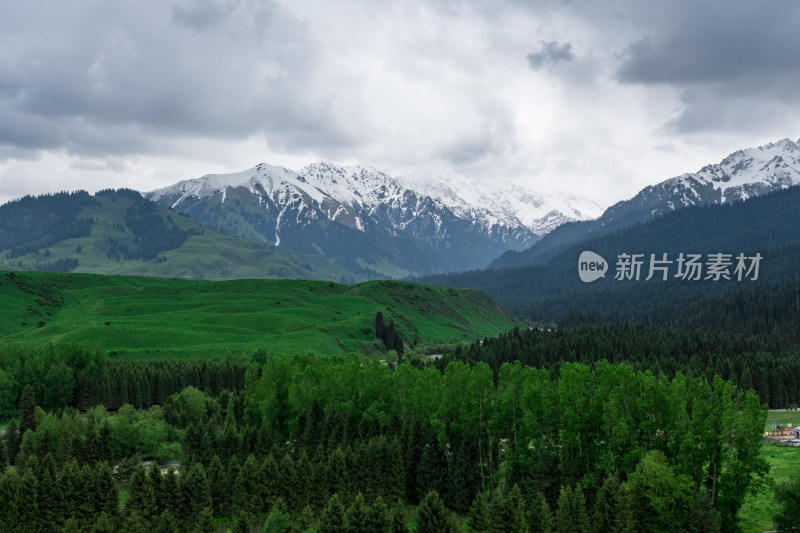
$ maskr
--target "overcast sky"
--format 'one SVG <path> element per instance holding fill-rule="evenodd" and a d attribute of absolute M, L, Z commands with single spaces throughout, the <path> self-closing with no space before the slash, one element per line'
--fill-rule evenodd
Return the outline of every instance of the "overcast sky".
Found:
<path fill-rule="evenodd" d="M 314 160 L 371 165 L 394 175 L 425 179 L 512 180 L 538 190 L 583 194 L 606 204 L 629 197 L 644 186 L 722 159 L 734 150 L 800 136 L 800 4 L 795 0 L 677 0 L 650 2 L 620 0 L 528 1 L 294 0 L 286 2 L 236 0 L 3 0 L 0 4 L 0 202 L 24 195 L 63 190 L 129 187 L 144 191 L 208 173 L 241 171 L 263 161 L 297 170 Z"/>

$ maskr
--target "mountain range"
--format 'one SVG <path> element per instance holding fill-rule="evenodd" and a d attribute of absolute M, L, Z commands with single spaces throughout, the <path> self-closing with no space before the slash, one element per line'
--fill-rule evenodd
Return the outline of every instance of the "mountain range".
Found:
<path fill-rule="evenodd" d="M 458 192 L 444 185 L 417 186 L 370 167 L 358 166 L 342 167 L 321 161 L 305 167 L 298 172 L 262 163 L 248 170 L 234 174 L 210 175 L 188 180 L 145 194 L 147 198 L 224 232 L 310 254 L 320 254 L 347 270 L 366 277 L 396 277 L 481 268 L 505 251 L 525 249 L 559 224 L 573 220 L 583 220 L 599 215 L 601 208 L 589 200 L 574 198 L 563 199 L 504 184 L 486 187 L 460 187 Z"/>
<path fill-rule="evenodd" d="M 612 205 L 598 219 L 566 223 L 555 229 L 525 251 L 508 251 L 491 263 L 490 268 L 500 268 L 545 262 L 570 246 L 587 239 L 607 234 L 619 229 L 650 220 L 661 215 L 690 206 L 721 204 L 730 204 L 770 192 L 781 190 L 800 183 L 800 140 L 783 139 L 763 146 L 736 151 L 717 164 L 710 164 L 693 173 L 686 173 L 644 188 L 632 198 Z"/>
<path fill-rule="evenodd" d="M 237 174 L 207 175 L 143 194 L 130 190 L 102 191 L 93 196 L 83 192 L 27 197 L 0 206 L 0 267 L 217 279 L 248 277 L 289 277 L 354 282 L 375 278 L 400 278 L 485 268 L 499 269 L 543 264 L 581 243 L 656 220 L 689 207 L 737 204 L 768 192 L 782 190 L 800 182 L 800 145 L 788 139 L 736 152 L 717 163 L 645 188 L 632 198 L 613 205 L 600 215 L 600 208 L 589 199 L 551 196 L 499 181 L 471 185 L 395 178 L 371 167 L 314 163 L 297 172 L 263 163 Z"/>

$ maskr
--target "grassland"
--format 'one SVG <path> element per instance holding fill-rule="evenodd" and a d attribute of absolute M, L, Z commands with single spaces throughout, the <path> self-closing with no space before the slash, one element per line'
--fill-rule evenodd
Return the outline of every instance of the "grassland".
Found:
<path fill-rule="evenodd" d="M 159 213 L 181 229 L 193 233 L 180 247 L 160 254 L 167 261 L 149 260 L 114 260 L 107 257 L 108 239 L 113 239 L 132 248 L 136 247 L 135 237 L 125 226 L 125 214 L 134 202 L 130 197 L 112 194 L 95 196 L 96 205 L 84 208 L 78 217 L 94 219 L 89 236 L 64 240 L 49 247 L 47 258 L 41 252 L 16 257 L 11 261 L 0 259 L 0 269 L 15 270 L 34 270 L 37 262 L 52 261 L 59 258 L 75 258 L 79 261 L 75 272 L 115 275 L 128 275 L 220 280 L 249 278 L 256 279 L 301 279 L 334 280 L 349 279 L 356 276 L 318 255 L 311 255 L 231 236 L 201 225 L 191 219 L 158 206 Z"/>
<path fill-rule="evenodd" d="M 496 335 L 520 324 L 482 293 L 467 289 L 452 289 L 401 282 L 377 281 L 351 286 L 319 281 L 281 280 L 236 280 L 216 282 L 161 278 L 25 272 L 0 272 L 0 335 L 5 345 L 42 346 L 51 343 L 81 343 L 119 358 L 205 358 L 239 354 L 248 355 L 259 349 L 278 354 L 314 352 L 329 355 L 375 351 L 374 318 L 381 311 L 386 321 L 393 320 L 407 345 L 460 342 Z"/>
<path fill-rule="evenodd" d="M 768 531 L 772 530 L 772 518 L 779 510 L 775 500 L 773 487 L 764 487 L 755 495 L 748 496 L 739 514 L 742 528 L 745 533 Z M 770 465 L 771 469 L 770 473 L 776 484 L 776 486 L 800 475 L 800 448 L 767 444 L 763 444 L 761 454 Z M 792 422 L 793 427 L 800 423 L 800 411 L 770 411 L 765 426 L 765 431 L 771 430 L 771 421 L 785 425 Z"/>

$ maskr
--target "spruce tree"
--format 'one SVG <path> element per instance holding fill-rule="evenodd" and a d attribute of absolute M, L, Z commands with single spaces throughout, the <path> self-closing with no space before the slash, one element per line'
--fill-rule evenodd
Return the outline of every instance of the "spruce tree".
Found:
<path fill-rule="evenodd" d="M 14 531 L 20 520 L 20 479 L 15 470 L 12 470 L 0 476 L 0 502 L 3 502 L 0 506 L 0 531 Z"/>
<path fill-rule="evenodd" d="M 562 487 L 560 496 L 558 502 L 558 508 L 555 520 L 556 531 L 559 533 L 580 533 L 589 531 L 590 525 L 585 505 L 585 501 L 582 489 L 580 485 L 576 485 L 574 489 L 568 487 Z"/>
<path fill-rule="evenodd" d="M 334 493 L 330 498 L 326 506 L 323 510 L 320 520 L 320 525 L 319 529 L 320 533 L 348 533 L 348 527 L 346 519 L 346 510 L 340 499 L 338 494 Z"/>
<path fill-rule="evenodd" d="M 261 533 L 285 533 L 289 527 L 289 516 L 281 509 L 277 506 L 274 506 L 267 517 Z"/>
<path fill-rule="evenodd" d="M 378 496 L 369 508 L 367 515 L 367 521 L 365 529 L 365 533 L 386 533 L 390 530 L 391 524 L 389 510 L 382 497 Z"/>
<path fill-rule="evenodd" d="M 362 494 L 359 492 L 354 499 L 347 511 L 346 516 L 346 521 L 348 525 L 348 531 L 351 533 L 360 533 L 366 529 L 370 507 L 366 503 Z"/>
<path fill-rule="evenodd" d="M 431 491 L 435 491 L 438 495 L 444 489 L 447 478 L 447 460 L 439 445 L 436 435 L 432 430 L 429 430 L 424 448 L 417 466 L 417 475 L 416 486 L 417 496 L 421 501 L 421 498 Z"/>
<path fill-rule="evenodd" d="M 36 407 L 33 388 L 29 385 L 26 385 L 21 395 L 19 403 L 20 423 L 19 432 L 22 436 L 28 430 L 35 430 L 37 425 L 35 415 L 36 411 Z"/>
<path fill-rule="evenodd" d="M 116 516 L 103 511 L 99 514 L 92 527 L 91 533 L 116 533 L 119 529 Z M 158 529 L 155 531 L 163 531 Z"/>
<path fill-rule="evenodd" d="M 406 524 L 406 520 L 402 505 L 399 501 L 389 510 L 390 527 L 389 530 L 392 533 L 408 533 L 408 529 Z"/>
<path fill-rule="evenodd" d="M 595 498 L 592 526 L 595 533 L 603 533 L 613 530 L 616 518 L 617 496 L 620 484 L 616 474 L 610 473 L 605 479 Z"/>
<path fill-rule="evenodd" d="M 118 486 L 115 480 L 112 467 L 107 462 L 101 462 L 89 471 L 93 474 L 92 487 L 94 493 L 93 500 L 97 514 L 105 512 L 109 517 L 116 517 L 118 511 L 119 501 L 119 491 Z"/>
<path fill-rule="evenodd" d="M 0 474 L 5 471 L 6 467 L 8 466 L 8 458 L 5 441 L 0 437 Z"/>
<path fill-rule="evenodd" d="M 181 511 L 180 515 L 183 519 L 192 520 L 200 515 L 203 509 L 212 507 L 211 491 L 205 470 L 201 463 L 195 463 L 181 476 L 180 483 L 180 495 Z"/>
<path fill-rule="evenodd" d="M 194 520 L 194 524 L 191 530 L 192 533 L 205 533 L 213 531 L 215 528 L 213 512 L 211 507 L 204 507 L 199 514 Z"/>
<path fill-rule="evenodd" d="M 527 515 L 524 498 L 517 484 L 514 484 L 512 488 L 506 496 L 504 502 L 507 526 L 506 531 L 510 533 L 528 533 Z"/>
<path fill-rule="evenodd" d="M 447 533 L 456 531 L 455 523 L 450 513 L 445 507 L 441 498 L 436 490 L 430 490 L 422 500 L 418 509 L 417 527 L 416 533 Z"/>
<path fill-rule="evenodd" d="M 469 532 L 478 533 L 492 533 L 493 530 L 485 497 L 482 493 L 477 493 L 472 501 L 467 518 L 467 524 Z"/>
<path fill-rule="evenodd" d="M 212 503 L 212 513 L 220 516 L 227 515 L 229 508 L 228 501 L 229 495 L 226 491 L 225 484 L 226 474 L 219 456 L 214 455 L 207 469 L 207 475 Z"/>

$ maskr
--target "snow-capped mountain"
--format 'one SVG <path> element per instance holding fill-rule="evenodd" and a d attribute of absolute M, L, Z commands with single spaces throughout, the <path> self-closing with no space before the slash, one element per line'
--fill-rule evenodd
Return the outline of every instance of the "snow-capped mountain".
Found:
<path fill-rule="evenodd" d="M 320 161 L 297 171 L 265 164 L 234 174 L 209 175 L 184 181 L 146 194 L 147 198 L 187 214 L 201 222 L 233 234 L 310 253 L 320 253 L 352 271 L 373 271 L 381 275 L 395 276 L 480 268 L 505 251 L 523 249 L 539 239 L 542 233 L 566 220 L 583 218 L 599 209 L 584 201 L 578 209 L 559 199 L 519 188 L 486 190 L 467 187 L 457 193 L 446 187 L 431 186 L 425 191 L 371 167 L 357 166 L 343 167 Z"/>
<path fill-rule="evenodd" d="M 645 188 L 632 198 L 611 206 L 596 220 L 575 224 L 566 224 L 551 232 L 529 249 L 521 252 L 509 251 L 491 264 L 494 268 L 523 265 L 545 261 L 569 245 L 631 225 L 674 210 L 690 206 L 729 203 L 787 188 L 800 183 L 800 140 L 783 139 L 760 147 L 740 150 L 729 155 L 718 164 L 709 164 L 696 172 L 684 174 Z"/>
<path fill-rule="evenodd" d="M 561 197 L 532 190 L 511 182 L 465 183 L 459 184 L 456 189 L 440 181 L 425 181 L 416 185 L 419 191 L 440 201 L 460 217 L 477 220 L 487 226 L 500 225 L 511 227 L 525 227 L 540 235 L 544 235 L 565 222 L 594 219 L 602 214 L 603 208 L 598 204 L 588 199 L 570 195 Z"/>

